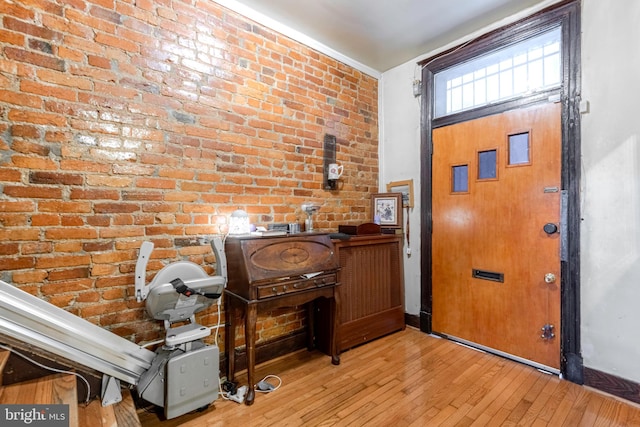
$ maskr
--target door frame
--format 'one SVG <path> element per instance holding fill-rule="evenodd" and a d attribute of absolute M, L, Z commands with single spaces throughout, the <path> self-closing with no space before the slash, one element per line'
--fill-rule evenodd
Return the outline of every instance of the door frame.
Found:
<path fill-rule="evenodd" d="M 547 102 L 554 97 L 559 97 L 562 104 L 561 188 L 567 192 L 566 250 L 561 260 L 561 322 L 560 365 L 563 378 L 579 384 L 584 382 L 580 340 L 580 118 L 580 0 L 568 0 L 549 7 L 533 15 L 498 29 L 420 62 L 422 70 L 421 117 L 421 185 L 420 194 L 423 208 L 421 212 L 421 295 L 420 328 L 423 332 L 432 333 L 432 191 L 431 185 L 433 145 L 431 131 L 435 128 L 494 114 L 509 110 Z M 459 63 L 525 39 L 558 26 L 562 27 L 562 87 L 447 116 L 434 119 L 433 90 L 435 73 Z"/>

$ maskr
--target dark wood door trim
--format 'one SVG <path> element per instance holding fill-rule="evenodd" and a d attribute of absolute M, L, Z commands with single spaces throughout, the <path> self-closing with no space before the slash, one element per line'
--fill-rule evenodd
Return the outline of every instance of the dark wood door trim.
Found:
<path fill-rule="evenodd" d="M 572 0 L 558 3 L 529 17 L 484 35 L 472 41 L 419 63 L 422 69 L 421 140 L 421 184 L 420 194 L 423 208 L 421 214 L 421 272 L 422 270 L 420 324 L 421 331 L 432 333 L 432 272 L 431 268 L 432 248 L 432 191 L 431 187 L 433 146 L 431 137 L 433 129 L 445 125 L 493 114 L 511 109 L 548 101 L 549 96 L 560 93 L 562 105 L 562 189 L 568 192 L 567 255 L 561 262 L 562 275 L 561 328 L 561 371 L 564 378 L 579 384 L 584 382 L 583 364 L 580 343 L 580 208 L 579 197 L 580 169 L 580 115 L 579 111 L 580 95 L 580 1 Z M 438 71 L 509 44 L 522 40 L 557 26 L 562 28 L 563 83 L 561 89 L 475 109 L 434 120 L 433 109 L 433 75 Z"/>

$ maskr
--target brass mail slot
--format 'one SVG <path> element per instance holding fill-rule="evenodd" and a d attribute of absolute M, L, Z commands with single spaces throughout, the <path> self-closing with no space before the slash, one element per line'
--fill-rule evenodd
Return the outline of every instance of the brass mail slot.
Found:
<path fill-rule="evenodd" d="M 504 273 L 493 272 L 485 270 L 476 269 L 472 269 L 472 277 L 480 279 L 498 282 L 504 283 Z"/>

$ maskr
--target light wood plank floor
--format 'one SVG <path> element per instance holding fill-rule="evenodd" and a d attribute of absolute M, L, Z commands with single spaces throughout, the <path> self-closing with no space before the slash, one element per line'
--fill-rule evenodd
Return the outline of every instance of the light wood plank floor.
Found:
<path fill-rule="evenodd" d="M 182 416 L 172 420 L 161 421 L 158 415 L 148 412 L 140 412 L 142 427 L 185 425 L 191 427 L 218 426 L 517 426 L 640 426 L 640 405 L 636 405 L 569 382 L 518 363 L 458 345 L 450 341 L 427 335 L 408 326 L 407 329 L 343 353 L 340 366 L 331 365 L 329 357 L 317 352 L 300 351 L 256 367 L 258 379 L 270 374 L 278 375 L 283 381 L 281 388 L 269 394 L 258 393 L 252 407 L 219 398 L 207 411 Z M 237 380 L 246 381 L 246 377 L 240 376 Z"/>

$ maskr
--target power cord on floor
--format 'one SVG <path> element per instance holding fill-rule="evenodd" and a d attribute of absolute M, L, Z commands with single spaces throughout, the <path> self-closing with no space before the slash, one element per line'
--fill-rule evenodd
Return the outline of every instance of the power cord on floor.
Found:
<path fill-rule="evenodd" d="M 219 395 L 225 400 L 230 400 L 239 403 L 243 403 L 245 399 L 248 390 L 248 386 L 240 386 L 239 388 L 237 383 L 226 380 L 226 378 L 221 378 L 219 381 Z M 282 385 L 282 381 L 277 375 L 267 375 L 254 386 L 256 392 L 269 393 L 278 389 Z M 273 378 L 277 380 L 277 384 L 275 385 L 268 381 L 266 381 Z"/>
<path fill-rule="evenodd" d="M 275 375 L 267 375 L 260 381 L 256 384 L 255 389 L 257 392 L 268 393 L 272 392 L 278 389 L 282 384 L 281 378 Z M 266 380 L 273 378 L 278 381 L 277 385 L 274 385 Z"/>
<path fill-rule="evenodd" d="M 88 381 L 81 375 L 77 373 L 72 371 L 62 370 L 47 366 L 40 363 L 34 360 L 12 348 L 4 345 L 0 344 L 0 348 L 9 351 L 26 360 L 44 369 L 54 372 L 59 373 L 70 374 L 74 375 L 84 381 L 87 388 L 87 395 L 86 399 L 85 404 L 89 404 L 90 398 L 90 386 Z"/>

